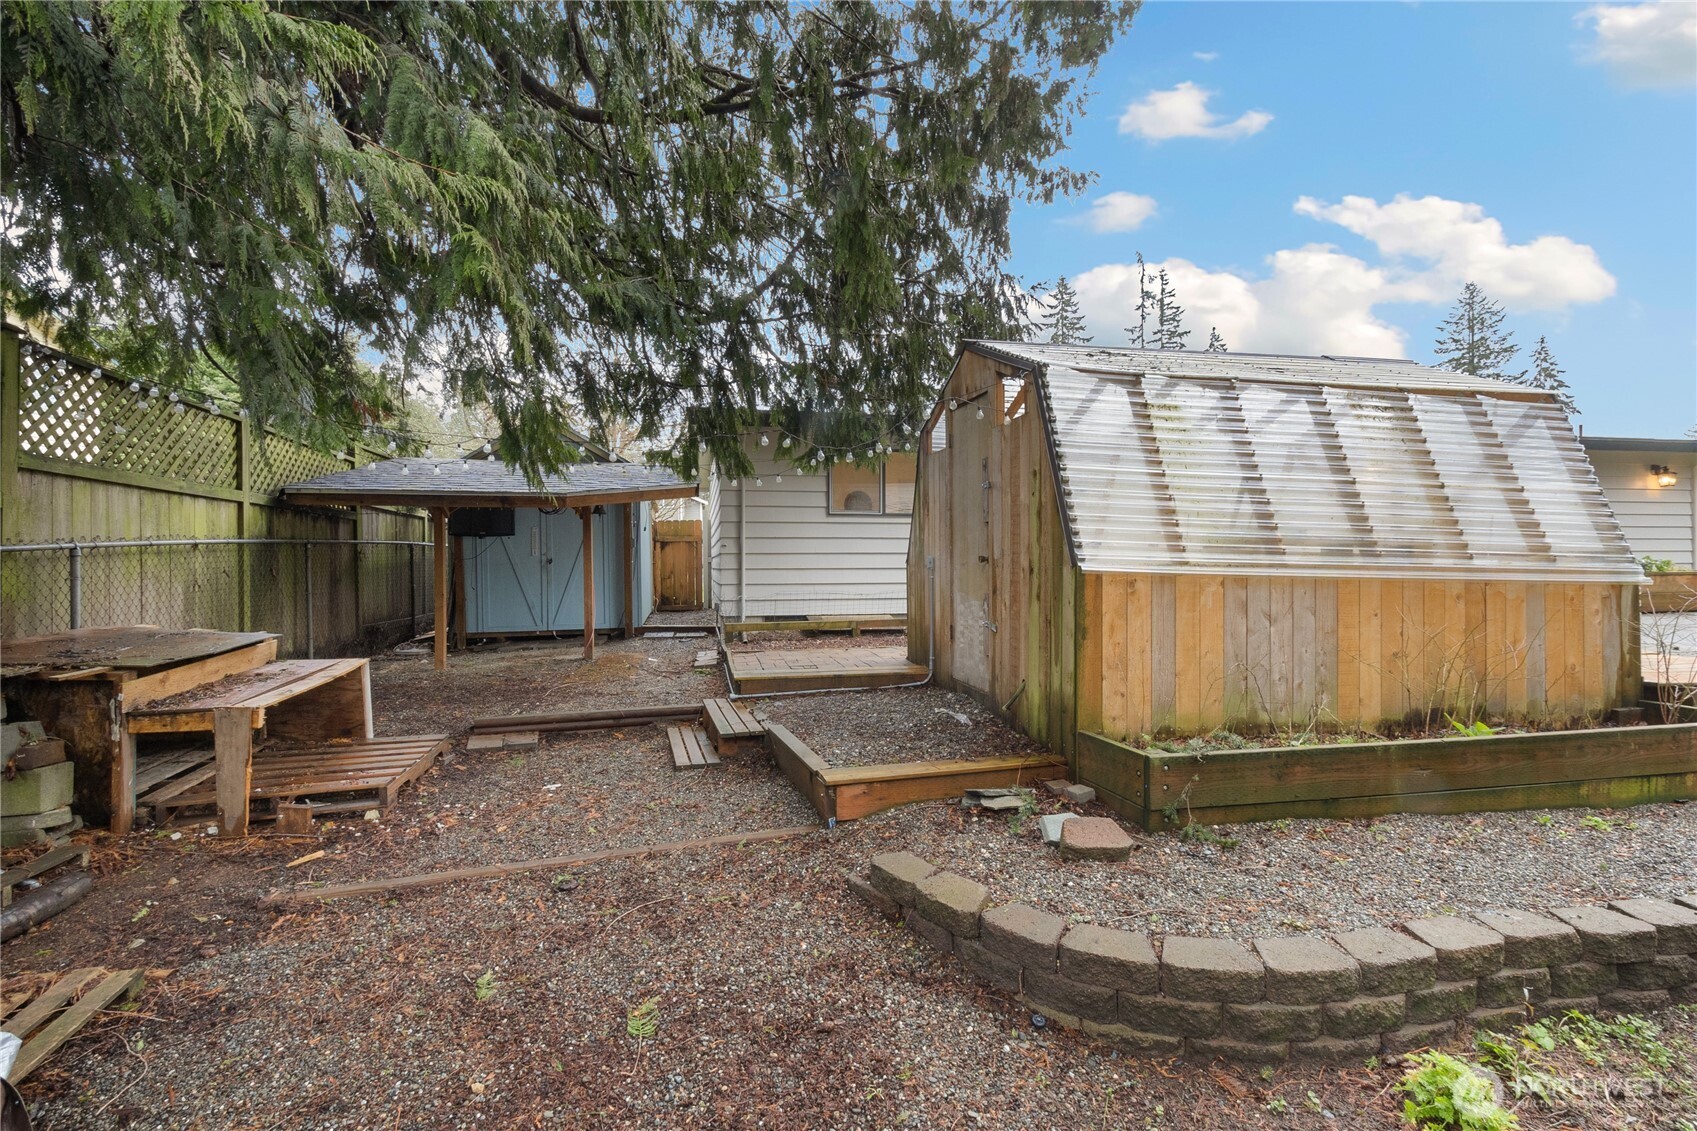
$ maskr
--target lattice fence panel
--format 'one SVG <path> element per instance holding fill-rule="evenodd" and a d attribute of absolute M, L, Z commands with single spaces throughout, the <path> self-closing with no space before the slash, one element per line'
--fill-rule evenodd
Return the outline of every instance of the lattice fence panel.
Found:
<path fill-rule="evenodd" d="M 21 451 L 43 457 L 156 477 L 233 489 L 237 487 L 238 422 L 229 417 L 182 401 L 173 403 L 163 390 L 152 396 L 153 386 L 123 380 L 25 342 L 20 351 L 20 398 L 19 443 Z"/>
<path fill-rule="evenodd" d="M 259 493 L 273 493 L 283 486 L 349 468 L 350 461 L 304 447 L 285 438 L 267 433 L 254 438 L 251 448 L 253 456 L 249 474 L 249 490 Z"/>

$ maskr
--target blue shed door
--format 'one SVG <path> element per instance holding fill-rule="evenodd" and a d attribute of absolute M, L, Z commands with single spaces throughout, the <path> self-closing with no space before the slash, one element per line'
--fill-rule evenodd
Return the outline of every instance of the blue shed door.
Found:
<path fill-rule="evenodd" d="M 581 518 L 569 508 L 550 515 L 536 509 L 517 509 L 512 538 L 466 538 L 463 548 L 466 561 L 467 630 L 471 633 L 524 632 L 580 632 L 583 628 L 583 554 Z M 623 541 L 627 536 L 625 507 L 611 506 L 592 519 L 595 560 L 596 619 L 598 629 L 618 628 L 624 623 Z"/>

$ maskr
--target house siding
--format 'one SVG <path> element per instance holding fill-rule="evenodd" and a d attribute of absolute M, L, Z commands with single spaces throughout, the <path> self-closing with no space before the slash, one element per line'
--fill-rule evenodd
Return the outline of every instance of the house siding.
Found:
<path fill-rule="evenodd" d="M 905 614 L 906 608 L 906 558 L 911 520 L 909 515 L 830 515 L 827 508 L 828 475 L 822 471 L 801 472 L 751 443 L 748 447 L 756 469 L 755 476 L 738 480 L 735 486 L 716 468 L 709 492 L 709 512 L 717 515 L 708 532 L 713 604 L 726 618 L 756 617 Z M 739 556 L 745 534 L 748 558 L 745 570 Z M 747 506 L 746 532 L 742 526 L 742 507 Z"/>
<path fill-rule="evenodd" d="M 1636 557 L 1650 556 L 1672 561 L 1676 569 L 1689 570 L 1697 567 L 1697 514 L 1694 510 L 1693 490 L 1697 490 L 1697 459 L 1689 452 L 1590 450 L 1589 455 L 1599 481 Z M 1652 464 L 1667 465 L 1680 476 L 1675 487 L 1656 487 L 1649 469 Z"/>

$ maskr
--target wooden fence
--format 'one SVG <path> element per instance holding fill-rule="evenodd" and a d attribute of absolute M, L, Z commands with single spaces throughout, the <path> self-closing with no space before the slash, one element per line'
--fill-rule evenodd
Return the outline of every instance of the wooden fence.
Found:
<path fill-rule="evenodd" d="M 654 576 L 656 607 L 662 610 L 693 610 L 704 606 L 703 578 L 703 540 L 701 519 L 659 521 L 654 522 Z"/>
<path fill-rule="evenodd" d="M 8 326 L 0 340 L 0 604 L 0 637 L 63 630 L 74 625 L 133 623 L 279 632 L 281 655 L 324 655 L 378 648 L 430 626 L 429 561 L 416 546 L 428 535 L 423 516 L 398 510 L 294 507 L 275 498 L 282 485 L 376 460 L 381 454 L 361 446 L 334 457 L 252 424 L 239 409 L 100 368 L 28 339 Z"/>

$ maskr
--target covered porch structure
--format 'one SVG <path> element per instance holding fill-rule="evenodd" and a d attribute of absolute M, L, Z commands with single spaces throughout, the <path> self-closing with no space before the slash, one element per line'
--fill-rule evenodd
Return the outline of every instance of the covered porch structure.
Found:
<path fill-rule="evenodd" d="M 387 506 L 419 509 L 430 513 L 433 545 L 434 662 L 437 669 L 446 669 L 450 620 L 457 643 L 463 645 L 467 629 L 466 576 L 462 536 L 449 534 L 450 517 L 457 511 L 489 512 L 535 510 L 551 517 L 568 510 L 578 515 L 582 543 L 574 549 L 569 588 L 581 591 L 584 658 L 593 658 L 598 624 L 596 562 L 603 548 L 597 545 L 597 527 L 606 538 L 615 519 L 622 573 L 623 629 L 631 634 L 639 622 L 639 563 L 643 562 L 640 515 L 647 504 L 657 500 L 694 497 L 698 486 L 680 480 L 668 470 L 618 462 L 581 463 L 532 485 L 519 470 L 494 460 L 395 458 L 289 485 L 280 492 L 288 502 L 300 505 Z M 536 525 L 531 525 L 528 552 L 548 564 L 554 560 Z M 479 537 L 512 538 L 512 524 L 504 532 Z M 450 591 L 458 615 L 450 619 Z M 450 552 L 457 567 L 450 572 Z M 566 589 L 556 585 L 556 596 Z"/>

